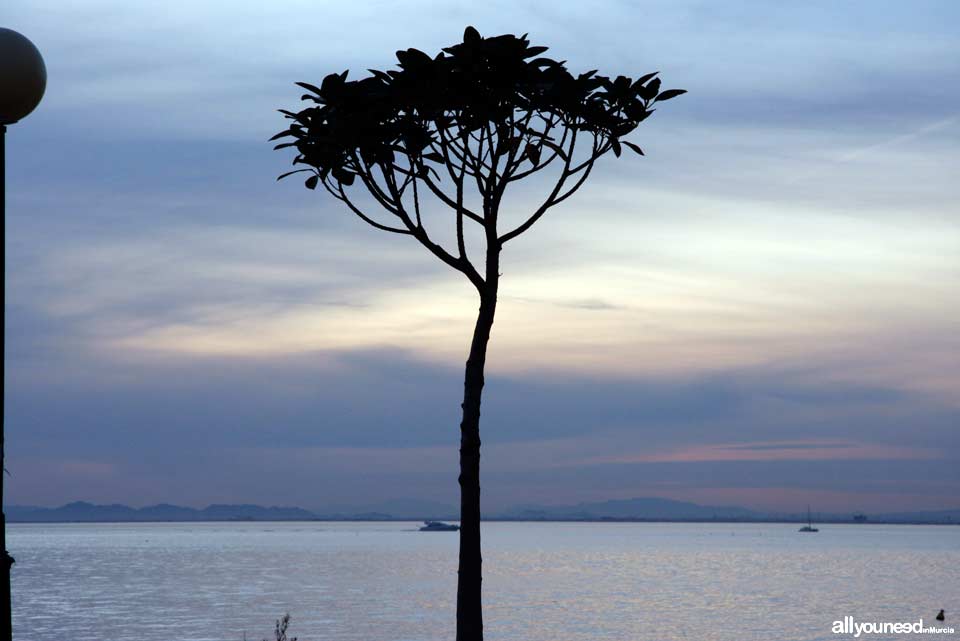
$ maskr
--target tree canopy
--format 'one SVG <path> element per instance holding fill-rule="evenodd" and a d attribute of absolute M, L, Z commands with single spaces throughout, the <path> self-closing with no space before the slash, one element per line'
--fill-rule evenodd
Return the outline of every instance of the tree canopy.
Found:
<path fill-rule="evenodd" d="M 312 190 L 321 185 L 368 223 L 385 231 L 413 235 L 447 263 L 466 273 L 480 287 L 483 279 L 466 260 L 464 248 L 455 256 L 430 240 L 421 222 L 418 183 L 458 213 L 458 236 L 462 245 L 462 220 L 466 218 L 486 227 L 495 222 L 499 203 L 508 185 L 555 163 L 562 166 L 557 182 L 542 206 L 517 227 L 492 238 L 501 245 L 528 229 L 548 208 L 566 199 L 586 180 L 595 160 L 609 151 L 620 157 L 624 146 L 642 155 L 641 148 L 624 139 L 655 111 L 654 105 L 686 92 L 679 89 L 662 90 L 656 71 L 635 79 L 625 76 L 605 77 L 593 70 L 573 76 L 563 62 L 542 56 L 548 48 L 532 45 L 526 36 L 504 35 L 484 38 L 472 27 L 466 29 L 461 43 L 445 48 L 434 57 L 414 48 L 397 51 L 398 68 L 385 71 L 369 69 L 370 76 L 349 81 L 348 72 L 328 74 L 319 86 L 304 82 L 296 83 L 307 91 L 301 99 L 312 104 L 298 112 L 280 110 L 292 123 L 270 140 L 285 138 L 275 149 L 296 148 L 293 165 L 304 165 L 279 177 L 309 172 L 305 185 Z M 348 188 L 359 181 L 398 224 L 383 224 L 364 212 L 349 198 Z M 474 182 L 483 202 L 478 211 L 465 206 L 464 182 Z"/>

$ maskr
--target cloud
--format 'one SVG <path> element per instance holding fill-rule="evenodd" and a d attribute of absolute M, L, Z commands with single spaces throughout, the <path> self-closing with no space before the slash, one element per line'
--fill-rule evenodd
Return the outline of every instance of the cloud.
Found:
<path fill-rule="evenodd" d="M 808 461 L 841 460 L 845 461 L 869 459 L 876 460 L 936 460 L 946 457 L 942 448 L 893 447 L 864 443 L 843 443 L 815 442 L 807 444 L 789 444 L 785 446 L 776 444 L 718 445 L 698 446 L 653 454 L 621 455 L 591 461 L 605 464 L 651 462 L 764 461 L 780 461 L 791 460 Z"/>
<path fill-rule="evenodd" d="M 490 493 L 506 502 L 512 478 L 532 500 L 606 498 L 644 491 L 679 497 L 804 502 L 817 491 L 838 504 L 866 496 L 938 501 L 957 485 L 945 466 L 958 452 L 955 433 L 960 349 L 953 320 L 960 311 L 960 225 L 956 218 L 957 121 L 957 6 L 946 2 L 868 5 L 668 2 L 577 5 L 539 2 L 368 5 L 177 3 L 152 6 L 99 0 L 80 4 L 14 0 L 3 5 L 7 23 L 34 38 L 46 57 L 51 82 L 42 107 L 8 134 L 8 274 L 7 425 L 12 494 L 24 501 L 97 500 L 243 500 L 311 502 L 310 487 L 350 483 L 358 498 L 390 489 L 439 498 L 453 471 L 463 361 L 477 301 L 470 286 L 414 244 L 376 233 L 320 195 L 274 179 L 290 161 L 265 142 L 284 123 L 274 109 L 297 104 L 296 80 L 316 80 L 328 72 L 390 66 L 394 50 L 413 45 L 429 51 L 450 44 L 470 21 L 487 34 L 526 29 L 574 68 L 634 74 L 660 69 L 666 83 L 691 91 L 659 112 L 633 137 L 648 157 L 605 161 L 590 184 L 507 247 L 484 406 L 485 462 L 496 475 Z M 534 182 L 509 193 L 503 216 L 512 222 L 535 206 L 544 186 Z"/>
<path fill-rule="evenodd" d="M 82 369 L 53 368 L 49 374 L 21 371 L 8 387 L 7 430 L 10 500 L 18 503 L 56 502 L 56 487 L 71 487 L 75 499 L 84 490 L 109 488 L 110 500 L 138 503 L 145 496 L 177 502 L 237 499 L 248 489 L 254 497 L 307 497 L 304 487 L 328 487 L 323 496 L 304 503 L 361 501 L 409 494 L 446 500 L 455 489 L 458 404 L 462 388 L 461 369 L 432 365 L 395 351 L 316 352 L 283 358 L 93 359 L 89 354 Z M 688 491 L 724 483 L 734 487 L 778 486 L 788 488 L 827 488 L 820 475 L 805 480 L 766 463 L 827 469 L 837 491 L 878 492 L 886 481 L 875 473 L 863 477 L 864 464 L 895 465 L 905 485 L 928 483 L 933 495 L 960 481 L 954 473 L 927 474 L 960 456 L 955 408 L 935 404 L 925 397 L 887 389 L 810 382 L 785 371 L 760 370 L 681 379 L 488 376 L 483 419 L 484 459 L 494 501 L 544 500 L 541 489 L 550 478 L 556 500 L 588 494 L 602 500 L 619 478 L 624 484 L 616 493 L 658 489 L 652 482 L 681 483 Z M 758 477 L 743 477 L 736 465 L 758 470 Z M 272 476 L 267 470 L 278 466 L 287 473 Z M 36 474 L 58 469 L 44 482 Z M 90 469 L 111 472 L 91 476 Z M 252 469 L 258 484 L 246 478 Z"/>

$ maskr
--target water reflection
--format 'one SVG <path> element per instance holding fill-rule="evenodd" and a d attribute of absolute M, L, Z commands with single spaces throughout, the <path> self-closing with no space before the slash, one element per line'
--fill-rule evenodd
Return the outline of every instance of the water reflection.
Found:
<path fill-rule="evenodd" d="M 932 620 L 939 608 L 960 600 L 960 529 L 952 527 L 854 525 L 824 527 L 816 537 L 797 535 L 793 525 L 489 523 L 485 525 L 485 625 L 489 641 L 567 641 L 693 639 L 698 641 L 771 639 L 796 640 L 833 639 L 830 622 L 849 614 L 861 620 Z M 14 569 L 14 623 L 17 637 L 39 641 L 167 641 L 174 639 L 229 641 L 269 637 L 275 618 L 287 610 L 294 616 L 290 631 L 302 641 L 448 641 L 453 638 L 457 534 L 419 533 L 413 523 L 195 523 L 187 524 L 127 524 L 11 525 L 8 546 L 18 562 Z"/>

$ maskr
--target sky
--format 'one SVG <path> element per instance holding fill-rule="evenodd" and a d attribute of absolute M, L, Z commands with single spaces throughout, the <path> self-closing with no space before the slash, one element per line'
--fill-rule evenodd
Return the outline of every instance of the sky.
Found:
<path fill-rule="evenodd" d="M 53 506 L 76 500 L 133 505 L 243 503 L 321 508 L 411 498 L 455 504 L 463 366 L 478 302 L 471 285 L 411 239 L 371 229 L 323 194 L 275 178 L 291 160 L 266 140 L 287 125 L 276 109 L 299 107 L 298 81 L 319 82 L 327 73 L 392 67 L 396 50 L 415 47 L 431 53 L 458 41 L 468 23 L 485 35 L 526 33 L 574 71 L 636 76 L 659 70 L 665 86 L 690 92 L 664 105 L 630 137 L 647 155 L 603 158 L 583 189 L 506 247 L 481 421 L 483 509 L 652 496 L 765 510 L 904 511 L 960 507 L 960 88 L 960 6 L 953 2 L 508 2 L 163 2 L 3 0 L 0 23 L 31 38 L 45 56 L 49 87 L 37 111 L 8 131 L 5 381 L 6 503 Z M 507 196 L 509 215 L 533 211 L 547 186 L 534 178 Z"/>

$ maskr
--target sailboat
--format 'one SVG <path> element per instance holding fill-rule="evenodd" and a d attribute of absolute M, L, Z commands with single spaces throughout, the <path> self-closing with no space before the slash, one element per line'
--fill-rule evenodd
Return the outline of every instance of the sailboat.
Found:
<path fill-rule="evenodd" d="M 814 533 L 819 531 L 818 528 L 813 527 L 812 524 L 810 508 L 808 504 L 808 524 L 799 529 L 799 532 L 810 532 Z"/>

